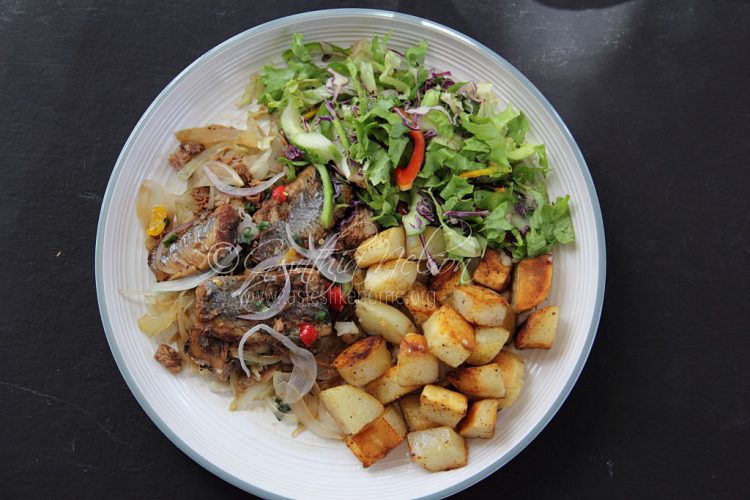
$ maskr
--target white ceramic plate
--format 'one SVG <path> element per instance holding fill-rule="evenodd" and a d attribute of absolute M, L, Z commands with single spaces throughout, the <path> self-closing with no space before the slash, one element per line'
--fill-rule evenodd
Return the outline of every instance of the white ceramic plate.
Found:
<path fill-rule="evenodd" d="M 494 472 L 524 448 L 551 419 L 569 393 L 583 367 L 594 338 L 602 306 L 605 276 L 605 244 L 600 210 L 592 180 L 576 143 L 550 104 L 523 75 L 487 47 L 447 27 L 415 17 L 383 11 L 348 9 L 311 12 L 269 22 L 240 34 L 206 53 L 176 77 L 149 107 L 130 136 L 114 168 L 101 208 L 96 247 L 96 276 L 99 305 L 107 339 L 119 367 L 133 394 L 157 426 L 183 451 L 207 469 L 240 488 L 264 497 L 347 498 L 367 496 L 372 498 L 441 497 L 461 490 Z M 231 116 L 250 74 L 268 62 L 280 60 L 293 32 L 302 32 L 307 40 L 324 40 L 341 45 L 392 30 L 392 46 L 398 49 L 425 39 L 429 42 L 428 66 L 451 70 L 456 80 L 492 81 L 502 102 L 511 102 L 529 116 L 531 139 L 545 143 L 553 171 L 548 180 L 551 195 L 570 193 L 577 243 L 556 251 L 556 271 L 550 302 L 561 305 L 561 325 L 552 351 L 523 351 L 528 370 L 527 383 L 517 404 L 499 414 L 496 436 L 491 440 L 473 440 L 469 447 L 469 465 L 455 471 L 429 474 L 408 460 L 405 444 L 366 471 L 342 443 L 322 440 L 306 433 L 292 440 L 289 426 L 277 422 L 268 412 L 228 412 L 229 396 L 212 392 L 208 386 L 189 376 L 174 377 L 153 360 L 154 344 L 137 329 L 136 320 L 145 310 L 144 304 L 118 294 L 119 289 L 144 290 L 151 281 L 141 232 L 134 213 L 134 197 L 141 181 L 149 178 L 179 186 L 165 158 L 177 145 L 172 133 L 177 129 L 218 122 Z"/>

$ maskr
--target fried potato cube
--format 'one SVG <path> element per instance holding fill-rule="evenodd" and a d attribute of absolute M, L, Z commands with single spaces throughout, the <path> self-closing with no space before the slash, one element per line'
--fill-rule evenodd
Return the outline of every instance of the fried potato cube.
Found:
<path fill-rule="evenodd" d="M 427 226 L 422 236 L 423 237 L 427 248 L 426 252 L 419 235 L 406 236 L 406 257 L 415 260 L 427 260 L 427 252 L 437 264 L 441 264 L 445 258 L 446 245 L 442 228 Z"/>
<path fill-rule="evenodd" d="M 437 381 L 439 373 L 439 363 L 437 358 L 429 351 L 426 339 L 423 335 L 413 333 L 409 333 L 403 337 L 399 350 L 397 360 L 397 380 L 400 385 L 404 386 L 423 385 L 433 383 Z"/>
<path fill-rule="evenodd" d="M 468 454 L 465 438 L 456 433 L 452 428 L 443 426 L 425 430 L 412 432 L 407 435 L 410 458 L 427 470 L 433 472 L 450 470 L 465 466 L 467 462 Z"/>
<path fill-rule="evenodd" d="M 436 303 L 434 292 L 431 292 L 423 283 L 415 282 L 403 297 L 403 301 L 413 318 L 415 322 L 419 325 L 423 324 L 438 307 Z"/>
<path fill-rule="evenodd" d="M 459 314 L 451 306 L 443 305 L 436 311 L 429 318 L 422 326 L 425 338 L 431 353 L 444 362 L 452 367 L 457 367 L 470 356 L 475 346 L 475 336 L 473 327 Z"/>
<path fill-rule="evenodd" d="M 396 259 L 380 264 L 374 265 L 368 268 L 364 282 L 364 288 L 367 296 L 386 302 L 392 302 L 404 296 L 410 288 L 415 282 L 417 276 L 418 266 L 416 262 L 404 259 Z"/>
<path fill-rule="evenodd" d="M 456 286 L 446 302 L 451 306 L 468 321 L 476 325 L 487 326 L 498 326 L 510 331 L 515 325 L 515 315 L 507 300 L 498 293 L 486 288 L 475 285 Z"/>
<path fill-rule="evenodd" d="M 416 431 L 423 430 L 439 426 L 439 424 L 430 420 L 422 414 L 420 406 L 420 395 L 416 394 L 410 394 L 400 399 L 399 404 L 405 420 L 408 427 L 409 431 Z"/>
<path fill-rule="evenodd" d="M 516 266 L 513 279 L 512 294 L 512 307 L 517 313 L 528 311 L 545 300 L 549 293 L 551 286 L 553 274 L 553 259 L 552 255 L 548 254 L 539 257 L 521 260 Z"/>
<path fill-rule="evenodd" d="M 392 364 L 391 354 L 384 339 L 379 336 L 369 336 L 357 341 L 342 351 L 334 360 L 332 364 L 336 368 L 343 379 L 348 383 L 355 386 L 362 386 L 382 375 Z"/>
<path fill-rule="evenodd" d="M 453 262 L 443 265 L 438 274 L 434 277 L 430 286 L 430 290 L 434 292 L 436 300 L 440 304 L 444 304 L 453 292 L 453 289 L 459 285 L 461 277 L 461 266 Z"/>
<path fill-rule="evenodd" d="M 502 327 L 489 327 L 479 326 L 474 328 L 475 334 L 475 347 L 469 358 L 467 358 L 466 363 L 471 365 L 478 366 L 484 365 L 492 362 L 492 361 L 506 343 L 510 337 L 510 332 Z"/>
<path fill-rule="evenodd" d="M 383 414 L 354 435 L 346 436 L 345 443 L 354 454 L 362 463 L 365 469 L 386 456 L 390 451 L 400 445 L 406 438 L 407 428 L 399 412 L 392 406 L 388 406 Z"/>
<path fill-rule="evenodd" d="M 355 313 L 359 321 L 361 328 L 369 335 L 380 335 L 387 341 L 394 344 L 400 344 L 403 336 L 407 333 L 416 331 L 416 328 L 409 318 L 402 312 L 396 308 L 382 302 L 370 299 L 363 299 L 355 301 Z"/>
<path fill-rule="evenodd" d="M 465 417 L 458 426 L 458 433 L 465 438 L 475 438 L 490 439 L 494 436 L 495 431 L 498 407 L 499 403 L 497 399 L 485 399 L 473 402 Z"/>
<path fill-rule="evenodd" d="M 505 388 L 505 396 L 499 399 L 499 408 L 507 408 L 511 406 L 516 402 L 520 395 L 521 390 L 524 383 L 526 370 L 524 362 L 518 356 L 511 352 L 503 349 L 495 358 L 494 362 L 499 366 L 501 371 Z"/>
<path fill-rule="evenodd" d="M 496 363 L 491 363 L 483 366 L 460 368 L 449 373 L 448 378 L 452 385 L 462 393 L 474 399 L 493 398 L 499 398 L 505 396 L 505 387 L 500 368 Z"/>
<path fill-rule="evenodd" d="M 505 252 L 488 248 L 473 274 L 473 281 L 478 284 L 494 290 L 501 293 L 508 286 L 512 272 L 512 260 Z"/>
<path fill-rule="evenodd" d="M 423 388 L 420 398 L 420 412 L 428 419 L 439 424 L 448 426 L 452 428 L 465 416 L 468 405 L 468 400 L 466 396 L 460 393 L 434 385 L 427 385 Z"/>
<path fill-rule="evenodd" d="M 378 378 L 367 384 L 364 388 L 367 392 L 379 400 L 383 404 L 388 404 L 396 400 L 405 395 L 415 391 L 421 388 L 422 384 L 409 385 L 405 386 L 398 383 L 398 366 L 393 366 Z"/>
<path fill-rule="evenodd" d="M 406 242 L 404 227 L 398 226 L 380 232 L 361 243 L 355 251 L 353 257 L 358 267 L 363 268 L 402 257 L 404 255 Z"/>
<path fill-rule="evenodd" d="M 551 348 L 555 339 L 559 317 L 559 306 L 549 306 L 534 311 L 526 320 L 517 333 L 515 340 L 515 345 L 517 349 L 526 349 L 530 348 L 547 349 Z"/>
<path fill-rule="evenodd" d="M 319 396 L 321 401 L 345 434 L 355 434 L 384 413 L 384 407 L 377 399 L 361 389 L 347 384 L 323 390 Z"/>

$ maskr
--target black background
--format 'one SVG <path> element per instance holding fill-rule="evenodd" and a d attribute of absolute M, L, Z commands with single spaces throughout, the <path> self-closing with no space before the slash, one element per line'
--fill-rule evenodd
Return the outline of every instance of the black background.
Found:
<path fill-rule="evenodd" d="M 588 163 L 602 204 L 608 251 L 608 274 L 604 311 L 596 342 L 583 374 L 563 408 L 538 438 L 506 467 L 459 496 L 500 495 L 510 498 L 631 498 L 638 494 L 651 498 L 741 498 L 749 488 L 749 395 L 748 204 L 750 138 L 750 4 L 737 1 L 473 1 L 312 2 L 277 0 L 273 2 L 31 1 L 0 0 L 0 187 L 2 285 L 0 335 L 0 497 L 232 498 L 244 495 L 187 458 L 157 430 L 130 394 L 109 353 L 99 316 L 94 285 L 94 239 L 103 192 L 120 149 L 145 108 L 177 73 L 211 47 L 248 28 L 291 13 L 341 6 L 382 7 L 429 18 L 463 32 L 497 51 L 529 77 L 554 105 L 572 131 Z"/>

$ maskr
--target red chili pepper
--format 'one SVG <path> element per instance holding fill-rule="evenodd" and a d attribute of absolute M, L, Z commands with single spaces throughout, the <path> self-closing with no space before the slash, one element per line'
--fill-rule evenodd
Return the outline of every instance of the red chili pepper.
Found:
<path fill-rule="evenodd" d="M 346 301 L 343 292 L 339 286 L 331 286 L 327 291 L 327 299 L 330 306 L 335 312 L 340 312 L 344 309 Z"/>
<path fill-rule="evenodd" d="M 413 153 L 406 167 L 399 167 L 395 169 L 395 176 L 398 187 L 402 191 L 406 191 L 412 188 L 413 183 L 417 176 L 424 160 L 425 150 L 425 140 L 424 135 L 421 130 L 410 130 L 410 135 L 413 141 Z M 397 114 L 408 119 L 413 123 L 404 112 L 398 109 Z"/>
<path fill-rule="evenodd" d="M 287 194 L 285 190 L 285 185 L 280 185 L 273 189 L 271 196 L 274 200 L 276 200 L 279 204 L 283 204 L 287 198 Z"/>
<path fill-rule="evenodd" d="M 318 334 L 315 328 L 311 324 L 305 323 L 300 324 L 300 339 L 308 348 L 318 339 Z"/>

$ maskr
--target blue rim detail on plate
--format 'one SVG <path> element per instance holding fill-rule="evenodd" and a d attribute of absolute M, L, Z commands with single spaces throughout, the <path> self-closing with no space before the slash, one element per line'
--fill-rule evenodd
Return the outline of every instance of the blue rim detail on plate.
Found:
<path fill-rule="evenodd" d="M 185 442 L 177 437 L 150 405 L 137 387 L 127 371 L 122 354 L 114 343 L 111 323 L 105 305 L 102 276 L 102 248 L 105 220 L 111 200 L 113 187 L 121 172 L 124 158 L 128 155 L 135 136 L 145 121 L 171 92 L 173 87 L 193 70 L 216 53 L 237 43 L 249 35 L 300 20 L 312 19 L 329 14 L 344 14 L 391 18 L 409 21 L 446 32 L 452 36 L 481 50 L 513 74 L 542 104 L 562 131 L 564 137 L 574 154 L 592 201 L 600 258 L 594 311 L 587 338 L 581 355 L 569 379 L 558 397 L 537 426 L 506 454 L 491 465 L 473 476 L 434 495 L 421 498 L 442 498 L 466 489 L 497 471 L 530 444 L 547 425 L 560 408 L 580 376 L 593 344 L 600 320 L 603 304 L 606 275 L 606 253 L 604 229 L 600 205 L 590 172 L 578 146 L 564 122 L 546 98 L 518 69 L 485 45 L 453 29 L 433 21 L 414 16 L 383 10 L 354 8 L 319 10 L 287 16 L 251 28 L 221 43 L 198 58 L 174 78 L 155 99 L 139 120 L 122 149 L 109 180 L 102 204 L 97 230 L 95 257 L 95 267 L 97 296 L 101 317 L 108 343 L 119 369 L 129 388 L 142 408 L 164 435 L 193 460 L 218 477 L 250 493 L 267 498 L 284 498 L 254 485 L 219 468 L 196 452 Z"/>

